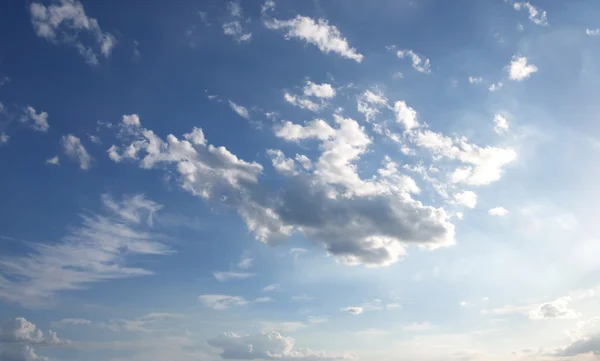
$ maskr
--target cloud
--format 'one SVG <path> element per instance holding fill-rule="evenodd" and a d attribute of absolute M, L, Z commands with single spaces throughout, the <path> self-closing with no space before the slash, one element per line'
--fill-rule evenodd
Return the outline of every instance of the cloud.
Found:
<path fill-rule="evenodd" d="M 1 133 L 0 134 L 0 145 L 7 144 L 10 138 L 10 136 L 4 132 L 3 132 Z"/>
<path fill-rule="evenodd" d="M 286 173 L 287 181 L 275 193 L 257 182 L 263 166 L 241 160 L 224 148 L 204 143 L 194 144 L 192 135 L 185 135 L 183 141 L 169 134 L 166 142 L 156 136 L 151 130 L 122 124 L 133 139 L 130 144 L 118 148 L 128 150 L 118 156 L 138 161 L 140 166 L 147 169 L 168 166 L 176 169 L 180 186 L 194 195 L 207 199 L 214 199 L 213 194 L 226 196 L 225 203 L 236 208 L 250 230 L 258 240 L 274 246 L 297 232 L 301 232 L 309 239 L 324 244 L 329 254 L 345 264 L 354 265 L 384 266 L 395 262 L 405 254 L 404 245 L 412 244 L 434 248 L 454 244 L 454 227 L 444 209 L 427 206 L 409 196 L 420 191 L 413 180 L 399 171 L 396 164 L 388 158 L 374 179 L 362 179 L 353 164 L 366 150 L 371 141 L 355 120 L 334 115 L 335 128 L 322 120 L 315 120 L 302 125 L 287 122 L 276 128 L 275 132 L 278 137 L 295 142 L 315 138 L 320 141 L 322 152 L 311 171 L 296 168 L 296 173 Z"/>
<path fill-rule="evenodd" d="M 595 28 L 597 29 L 586 29 L 586 35 L 591 36 L 599 36 L 600 34 L 600 28 Z"/>
<path fill-rule="evenodd" d="M 53 327 L 57 327 L 72 326 L 91 325 L 92 321 L 91 320 L 76 318 L 66 318 L 52 323 Z"/>
<path fill-rule="evenodd" d="M 284 95 L 284 100 L 289 103 L 302 109 L 309 110 L 313 112 L 319 112 L 322 107 L 322 103 L 318 103 L 307 98 L 301 97 L 285 92 Z"/>
<path fill-rule="evenodd" d="M 240 116 L 248 120 L 250 119 L 250 115 L 248 109 L 241 105 L 239 105 L 231 101 L 229 101 L 229 104 L 232 110 L 235 112 Z"/>
<path fill-rule="evenodd" d="M 342 308 L 342 312 L 343 311 L 347 312 L 353 315 L 358 315 L 363 313 L 365 309 L 363 308 L 365 307 L 357 306 L 348 306 L 350 307 Z"/>
<path fill-rule="evenodd" d="M 405 101 L 398 101 L 394 103 L 394 110 L 396 117 L 396 122 L 402 124 L 407 131 L 408 131 L 419 126 L 419 123 L 417 119 L 417 114 L 415 110 L 407 105 Z"/>
<path fill-rule="evenodd" d="M 537 25 L 544 26 L 548 25 L 546 11 L 540 10 L 532 5 L 528 2 L 514 2 L 513 6 L 515 10 L 519 11 L 523 9 L 529 13 L 529 18 L 533 23 Z"/>
<path fill-rule="evenodd" d="M 381 93 L 367 90 L 358 97 L 357 104 L 357 111 L 364 114 L 367 122 L 371 122 L 380 112 L 380 108 L 384 107 L 388 107 L 388 99 Z"/>
<path fill-rule="evenodd" d="M 263 21 L 266 27 L 273 30 L 281 30 L 286 31 L 285 35 L 285 39 L 298 38 L 316 46 L 324 53 L 334 52 L 345 58 L 351 59 L 360 63 L 363 59 L 363 55 L 357 52 L 355 48 L 350 47 L 347 41 L 336 27 L 329 24 L 327 20 L 323 19 L 314 20 L 308 17 L 298 15 L 297 17 L 287 20 L 270 19 Z"/>
<path fill-rule="evenodd" d="M 503 82 L 500 81 L 500 82 L 495 83 L 490 85 L 488 89 L 490 92 L 494 92 L 498 90 L 503 87 Z"/>
<path fill-rule="evenodd" d="M 252 37 L 252 33 L 245 30 L 242 25 L 243 17 L 242 8 L 239 2 L 233 1 L 228 2 L 228 8 L 230 16 L 229 20 L 223 24 L 223 28 L 224 34 L 232 37 L 239 42 L 246 42 L 250 41 Z"/>
<path fill-rule="evenodd" d="M 431 66 L 429 59 L 420 55 L 416 54 L 413 50 L 407 49 L 402 50 L 398 50 L 396 54 L 399 58 L 403 59 L 409 57 L 412 63 L 412 67 L 419 72 L 427 74 L 431 72 L 430 66 Z"/>
<path fill-rule="evenodd" d="M 93 283 L 116 279 L 148 275 L 153 273 L 146 269 L 126 266 L 129 261 L 136 256 L 151 255 L 166 255 L 172 252 L 167 246 L 154 240 L 152 234 L 138 228 L 122 211 L 127 208 L 123 202 L 118 202 L 116 211 L 106 206 L 107 214 L 88 213 L 81 214 L 82 224 L 74 228 L 59 242 L 47 244 L 33 244 L 30 252 L 23 256 L 0 256 L 0 298 L 29 307 L 45 307 L 50 305 L 56 293 L 81 289 Z M 147 210 L 140 208 L 133 211 L 145 214 Z"/>
<path fill-rule="evenodd" d="M 502 207 L 497 207 L 490 209 L 488 212 L 489 215 L 496 216 L 504 216 L 508 214 L 509 212 L 508 210 Z"/>
<path fill-rule="evenodd" d="M 331 85 L 327 83 L 319 84 L 314 83 L 311 81 L 307 81 L 303 91 L 305 96 L 312 96 L 320 98 L 330 99 L 336 96 L 336 91 Z"/>
<path fill-rule="evenodd" d="M 569 303 L 573 300 L 568 295 L 567 297 L 563 297 L 553 301 L 541 304 L 536 306 L 531 310 L 530 310 L 528 315 L 530 319 L 534 320 L 549 319 L 571 319 L 580 317 L 580 314 L 569 308 Z"/>
<path fill-rule="evenodd" d="M 222 359 L 249 360 L 259 359 L 264 360 L 279 360 L 283 361 L 298 360 L 308 360 L 312 361 L 331 360 L 351 360 L 356 358 L 351 354 L 343 354 L 331 353 L 323 351 L 315 351 L 308 349 L 295 349 L 295 340 L 290 337 L 285 337 L 277 332 L 265 332 L 252 335 L 239 335 L 235 333 L 224 333 L 207 341 L 209 345 L 222 350 L 220 355 Z"/>
<path fill-rule="evenodd" d="M 50 165 L 60 166 L 60 161 L 58 156 L 53 156 L 55 157 L 50 158 L 45 161 L 46 164 L 52 164 Z"/>
<path fill-rule="evenodd" d="M 237 267 L 243 269 L 248 269 L 252 267 L 254 260 L 253 258 L 249 257 L 242 257 L 242 259 L 238 262 Z"/>
<path fill-rule="evenodd" d="M 596 317 L 589 320 L 577 323 L 576 328 L 569 333 L 572 339 L 572 342 L 563 348 L 559 348 L 550 353 L 550 355 L 560 357 L 570 357 L 587 354 L 590 354 L 594 356 L 600 355 L 600 318 Z"/>
<path fill-rule="evenodd" d="M 261 15 L 264 16 L 273 11 L 274 10 L 276 5 L 274 1 L 272 0 L 266 0 L 261 7 Z"/>
<path fill-rule="evenodd" d="M 169 313 L 151 313 L 132 320 L 122 319 L 111 319 L 110 321 L 103 323 L 97 323 L 96 325 L 102 328 L 110 330 L 114 332 L 124 332 L 149 333 L 171 329 L 181 323 L 182 315 Z"/>
<path fill-rule="evenodd" d="M 26 124 L 35 131 L 46 132 L 49 130 L 48 117 L 48 113 L 41 111 L 38 114 L 34 107 L 28 106 L 25 110 L 25 114 L 21 117 L 21 121 Z"/>
<path fill-rule="evenodd" d="M 575 311 L 569 308 L 569 304 L 573 301 L 571 296 L 565 296 L 552 301 L 536 304 L 514 305 L 510 305 L 487 310 L 482 310 L 482 314 L 487 315 L 502 315 L 521 314 L 527 317 L 531 320 L 558 319 L 572 319 L 580 317 L 581 315 Z"/>
<path fill-rule="evenodd" d="M 538 71 L 538 68 L 532 64 L 528 64 L 528 59 L 525 57 L 515 55 L 512 59 L 511 64 L 507 66 L 507 70 L 509 74 L 509 79 L 517 81 L 522 81 L 530 77 L 530 75 Z"/>
<path fill-rule="evenodd" d="M 279 288 L 280 285 L 278 284 L 270 284 L 272 285 L 265 286 L 263 289 L 264 292 L 269 292 L 273 291 L 278 288 Z"/>
<path fill-rule="evenodd" d="M 307 323 L 301 322 L 260 322 L 261 328 L 261 332 L 283 332 L 287 333 L 291 332 L 295 332 L 301 329 L 308 327 Z"/>
<path fill-rule="evenodd" d="M 247 300 L 242 297 L 235 296 L 221 295 L 202 295 L 197 298 L 206 306 L 212 308 L 216 310 L 222 310 L 233 307 L 243 306 L 249 303 Z"/>
<path fill-rule="evenodd" d="M 494 122 L 494 130 L 497 134 L 501 134 L 506 132 L 509 128 L 509 124 L 507 118 L 500 114 L 495 114 L 493 122 Z"/>
<path fill-rule="evenodd" d="M 471 84 L 481 84 L 483 82 L 483 78 L 481 77 L 477 77 L 469 76 L 468 78 L 468 82 Z"/>
<path fill-rule="evenodd" d="M 253 273 L 241 272 L 214 272 L 213 274 L 214 276 L 217 280 L 222 282 L 232 280 L 237 280 L 246 279 L 255 276 L 255 274 Z"/>
<path fill-rule="evenodd" d="M 474 192 L 470 191 L 465 191 L 463 192 L 459 192 L 454 195 L 454 199 L 457 204 L 463 205 L 469 208 L 473 208 L 476 206 L 477 202 L 477 196 Z"/>
<path fill-rule="evenodd" d="M 50 330 L 47 336 L 32 323 L 23 318 L 19 317 L 4 322 L 0 327 L 0 361 L 32 361 L 36 360 L 47 361 L 50 359 L 36 355 L 33 346 L 42 347 L 54 347 L 64 345 L 70 342 L 61 340 L 56 333 Z"/>
<path fill-rule="evenodd" d="M 64 152 L 68 157 L 74 160 L 78 161 L 81 169 L 86 170 L 90 168 L 93 159 L 82 144 L 79 138 L 73 135 L 69 134 L 62 137 L 61 140 L 61 145 Z"/>
<path fill-rule="evenodd" d="M 103 57 L 108 58 L 117 42 L 115 37 L 109 33 L 102 31 L 96 19 L 88 17 L 85 13 L 83 6 L 78 0 L 60 0 L 57 4 L 45 6 L 41 3 L 33 2 L 29 5 L 29 9 L 31 17 L 31 21 L 37 35 L 51 42 L 68 44 L 75 47 L 84 58 L 88 64 L 95 65 L 99 63 L 98 56 L 100 53 Z M 79 39 L 79 35 L 84 32 L 87 32 L 92 35 L 95 41 L 96 50 L 83 44 Z"/>

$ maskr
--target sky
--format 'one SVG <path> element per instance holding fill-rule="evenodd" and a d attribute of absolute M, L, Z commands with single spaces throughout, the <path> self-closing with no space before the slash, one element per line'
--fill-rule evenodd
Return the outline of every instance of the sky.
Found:
<path fill-rule="evenodd" d="M 0 361 L 198 361 L 239 360 L 320 361 L 346 360 L 411 361 L 598 360 L 600 356 L 600 254 L 598 163 L 600 148 L 600 3 L 593 0 L 476 0 L 151 1 L 9 0 L 0 13 Z"/>

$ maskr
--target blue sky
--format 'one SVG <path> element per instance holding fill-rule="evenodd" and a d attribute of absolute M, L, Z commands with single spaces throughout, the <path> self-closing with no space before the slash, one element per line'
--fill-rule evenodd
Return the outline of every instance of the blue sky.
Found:
<path fill-rule="evenodd" d="M 599 292 L 598 172 L 600 93 L 600 4 L 592 0 L 370 1 L 119 1 L 9 1 L 0 16 L 0 361 L 43 360 L 179 361 L 228 360 L 493 360 L 592 360 L 600 355 Z"/>

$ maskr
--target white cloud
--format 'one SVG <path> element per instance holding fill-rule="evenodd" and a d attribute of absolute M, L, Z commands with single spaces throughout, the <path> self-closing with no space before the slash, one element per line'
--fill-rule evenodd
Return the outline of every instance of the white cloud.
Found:
<path fill-rule="evenodd" d="M 182 315 L 169 313 L 151 313 L 132 320 L 126 319 L 112 319 L 108 322 L 96 323 L 96 326 L 116 332 L 150 333 L 167 327 L 171 328 L 181 323 Z"/>
<path fill-rule="evenodd" d="M 127 261 L 136 256 L 149 255 L 165 255 L 171 253 L 167 246 L 154 240 L 152 234 L 138 228 L 136 224 L 123 216 L 121 211 L 128 208 L 122 203 L 117 203 L 117 210 L 106 207 L 110 212 L 104 215 L 87 212 L 81 215 L 82 224 L 74 228 L 59 242 L 48 244 L 34 244 L 30 252 L 23 256 L 0 256 L 0 273 L 7 278 L 0 277 L 0 298 L 27 306 L 48 306 L 56 292 L 77 290 L 96 282 L 147 275 L 153 273 L 146 269 L 127 266 Z M 140 207 L 129 211 L 146 214 L 147 210 Z M 47 272 L 50 268 L 54 272 Z"/>
<path fill-rule="evenodd" d="M 261 15 L 265 16 L 266 15 L 274 10 L 276 5 L 274 1 L 272 0 L 266 0 L 261 7 Z"/>
<path fill-rule="evenodd" d="M 275 301 L 270 297 L 259 297 L 253 300 L 255 301 L 252 302 L 258 303 L 262 303 L 271 302 Z"/>
<path fill-rule="evenodd" d="M 246 257 L 242 257 L 240 261 L 237 263 L 237 267 L 243 269 L 247 269 L 251 268 L 254 262 L 254 259 L 250 257 L 244 256 Z"/>
<path fill-rule="evenodd" d="M 0 133 L 0 145 L 5 144 L 7 144 L 10 139 L 10 136 L 4 132 Z"/>
<path fill-rule="evenodd" d="M 468 79 L 469 83 L 472 84 L 481 84 L 483 82 L 483 78 L 481 77 L 477 77 L 469 76 Z"/>
<path fill-rule="evenodd" d="M 573 300 L 568 295 L 567 297 L 563 297 L 553 301 L 537 305 L 532 309 L 528 312 L 528 317 L 533 320 L 550 319 L 571 319 L 580 317 L 580 314 L 569 308 L 569 303 Z"/>
<path fill-rule="evenodd" d="M 67 319 L 62 319 L 58 321 L 52 322 L 52 327 L 59 328 L 63 328 L 67 326 L 84 326 L 91 325 L 92 321 L 91 320 L 76 318 L 65 318 Z"/>
<path fill-rule="evenodd" d="M 342 311 L 344 311 L 354 315 L 358 315 L 363 313 L 365 309 L 363 308 L 365 307 L 357 306 L 348 306 L 350 307 L 343 308 Z"/>
<path fill-rule="evenodd" d="M 329 99 L 335 97 L 336 91 L 330 84 L 326 83 L 320 84 L 316 84 L 310 81 L 307 81 L 303 91 L 306 96 L 312 96 L 320 98 L 324 98 Z"/>
<path fill-rule="evenodd" d="M 318 103 L 307 98 L 301 97 L 285 92 L 284 95 L 284 100 L 289 103 L 300 108 L 309 110 L 313 112 L 319 112 L 324 104 L 322 103 Z"/>
<path fill-rule="evenodd" d="M 56 333 L 50 330 L 47 336 L 32 323 L 23 318 L 19 317 L 4 322 L 0 327 L 0 360 L 5 361 L 45 361 L 49 359 L 37 355 L 33 347 L 46 347 L 50 346 L 54 347 L 64 345 L 70 342 L 59 339 Z"/>
<path fill-rule="evenodd" d="M 490 92 L 494 92 L 498 90 L 503 87 L 503 82 L 500 81 L 500 82 L 495 83 L 490 85 L 488 89 Z"/>
<path fill-rule="evenodd" d="M 99 136 L 93 135 L 89 135 L 89 138 L 92 143 L 97 144 L 102 144 L 102 142 Z"/>
<path fill-rule="evenodd" d="M 417 119 L 417 114 L 415 110 L 407 105 L 405 101 L 397 101 L 394 105 L 394 110 L 396 118 L 396 122 L 402 124 L 407 132 L 408 131 L 419 126 L 419 123 Z"/>
<path fill-rule="evenodd" d="M 290 337 L 285 337 L 277 332 L 270 332 L 251 335 L 240 335 L 233 333 L 225 333 L 218 336 L 207 341 L 209 345 L 222 350 L 220 355 L 222 359 L 249 360 L 257 359 L 266 360 L 279 360 L 283 361 L 300 360 L 318 361 L 325 360 L 351 360 L 356 358 L 351 354 L 342 354 L 330 353 L 323 351 L 314 351 L 306 348 L 300 349 L 295 348 L 295 340 Z"/>
<path fill-rule="evenodd" d="M 507 66 L 507 70 L 509 74 L 509 79 L 517 81 L 521 81 L 530 77 L 530 75 L 538 71 L 538 68 L 532 64 L 528 64 L 528 59 L 525 57 L 515 55 L 512 59 L 511 64 Z"/>
<path fill-rule="evenodd" d="M 48 113 L 41 111 L 38 113 L 33 107 L 29 106 L 25 109 L 25 114 L 21 117 L 21 121 L 26 124 L 34 130 L 42 132 L 47 132 L 49 128 L 48 119 Z"/>
<path fill-rule="evenodd" d="M 550 353 L 552 356 L 565 357 L 570 357 L 587 354 L 593 359 L 596 356 L 600 354 L 600 317 L 596 317 L 586 321 L 578 322 L 575 328 L 567 333 L 572 337 L 572 342 L 565 347 L 559 348 Z"/>
<path fill-rule="evenodd" d="M 222 310 L 233 307 L 243 306 L 249 303 L 243 297 L 222 295 L 202 295 L 197 298 L 206 306 L 212 308 L 216 310 Z"/>
<path fill-rule="evenodd" d="M 228 5 L 230 16 L 229 20 L 223 24 L 223 30 L 225 35 L 231 36 L 239 42 L 245 42 L 250 41 L 252 37 L 252 33 L 244 29 L 241 22 L 245 22 L 242 11 L 241 5 L 237 2 L 231 0 Z"/>
<path fill-rule="evenodd" d="M 494 130 L 497 134 L 501 134 L 506 132 L 509 128 L 509 124 L 507 118 L 500 114 L 495 114 L 493 122 L 494 122 Z"/>
<path fill-rule="evenodd" d="M 336 27 L 330 24 L 324 19 L 320 19 L 316 22 L 312 19 L 308 17 L 298 15 L 297 17 L 289 20 L 267 19 L 264 23 L 267 28 L 275 30 L 284 30 L 286 39 L 294 38 L 298 38 L 316 46 L 324 53 L 334 52 L 346 58 L 354 60 L 360 63 L 363 59 L 363 55 L 357 52 L 356 49 L 350 47 L 347 41 Z"/>
<path fill-rule="evenodd" d="M 490 209 L 488 212 L 489 215 L 496 216 L 504 216 L 508 214 L 509 212 L 508 210 L 502 207 L 497 207 Z"/>
<path fill-rule="evenodd" d="M 80 168 L 86 170 L 90 168 L 93 159 L 92 158 L 82 144 L 79 138 L 73 135 L 69 134 L 62 137 L 61 140 L 61 145 L 64 152 L 69 158 L 79 161 Z"/>
<path fill-rule="evenodd" d="M 431 66 L 429 59 L 420 55 L 416 54 L 413 50 L 406 49 L 397 51 L 396 55 L 402 59 L 406 57 L 410 58 L 412 63 L 412 67 L 419 72 L 424 73 L 431 73 L 430 65 Z"/>
<path fill-rule="evenodd" d="M 586 35 L 591 36 L 599 36 L 600 34 L 600 28 L 595 28 L 597 29 L 586 29 Z"/>
<path fill-rule="evenodd" d="M 237 104 L 230 100 L 229 103 L 230 106 L 233 111 L 237 113 L 241 117 L 249 120 L 250 119 L 250 115 L 249 112 L 246 107 Z"/>
<path fill-rule="evenodd" d="M 124 125 L 135 127 L 140 126 L 141 123 L 140 122 L 139 116 L 136 114 L 131 114 L 129 115 L 123 115 L 122 117 L 122 121 Z"/>
<path fill-rule="evenodd" d="M 96 19 L 88 17 L 85 13 L 83 6 L 78 0 L 60 0 L 57 4 L 53 4 L 46 6 L 40 3 L 34 2 L 29 5 L 29 9 L 31 17 L 31 21 L 37 35 L 51 42 L 68 44 L 74 46 L 85 59 L 87 63 L 94 65 L 98 65 L 98 51 L 103 57 L 108 58 L 117 42 L 115 37 L 109 33 L 102 31 Z M 95 40 L 97 51 L 83 44 L 79 39 L 79 35 L 84 32 L 89 32 Z"/>
<path fill-rule="evenodd" d="M 434 248 L 454 244 L 454 227 L 449 221 L 449 216 L 443 209 L 424 205 L 410 196 L 420 191 L 413 179 L 401 173 L 396 164 L 387 158 L 373 179 L 361 179 L 354 164 L 372 141 L 355 120 L 335 115 L 336 129 L 321 119 L 301 125 L 286 122 L 275 129 L 277 137 L 296 142 L 312 138 L 319 140 L 322 153 L 310 171 L 295 167 L 295 173 L 284 174 L 290 181 L 283 183 L 280 189 L 272 191 L 257 182 L 263 168 L 258 163 L 249 163 L 239 159 L 224 148 L 205 144 L 195 145 L 168 134 L 166 143 L 151 131 L 140 127 L 121 126 L 127 128 L 134 140 L 120 149 L 133 148 L 131 159 L 138 159 L 140 167 L 148 169 L 161 165 L 171 165 L 180 175 L 178 181 L 182 188 L 202 198 L 213 199 L 213 189 L 219 198 L 226 194 L 226 203 L 235 207 L 257 239 L 271 245 L 278 244 L 296 232 L 301 232 L 307 239 L 324 244 L 328 253 L 339 261 L 351 265 L 383 266 L 396 262 L 406 253 L 405 246 L 412 244 Z"/>
<path fill-rule="evenodd" d="M 470 191 L 465 191 L 463 192 L 457 193 L 454 195 L 454 199 L 457 204 L 463 205 L 469 208 L 473 208 L 476 206 L 477 202 L 477 196 L 474 192 Z"/>
<path fill-rule="evenodd" d="M 529 18 L 534 24 L 542 26 L 548 25 L 546 11 L 541 10 L 532 5 L 528 2 L 514 2 L 513 6 L 515 10 L 519 11 L 523 9 L 529 13 Z"/>
<path fill-rule="evenodd" d="M 278 288 L 279 288 L 280 285 L 278 284 L 270 284 L 272 285 L 265 286 L 263 289 L 264 292 L 269 292 L 273 291 Z"/>
<path fill-rule="evenodd" d="M 242 272 L 214 272 L 213 274 L 215 278 L 219 281 L 224 282 L 222 281 L 237 280 L 246 279 L 254 276 L 256 275 L 252 273 Z"/>
<path fill-rule="evenodd" d="M 365 115 L 366 121 L 369 122 L 373 120 L 380 112 L 380 108 L 384 107 L 388 107 L 388 101 L 382 93 L 367 90 L 358 97 L 357 104 L 357 110 Z"/>
<path fill-rule="evenodd" d="M 58 156 L 53 156 L 55 157 L 50 158 L 45 161 L 46 164 L 49 164 L 58 166 L 60 165 L 60 161 Z"/>

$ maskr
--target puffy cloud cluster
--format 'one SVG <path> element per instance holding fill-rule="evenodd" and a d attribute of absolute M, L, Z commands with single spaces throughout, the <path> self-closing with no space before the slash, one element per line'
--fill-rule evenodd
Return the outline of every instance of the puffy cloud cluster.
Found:
<path fill-rule="evenodd" d="M 90 168 L 93 160 L 81 142 L 79 138 L 73 135 L 69 134 L 62 137 L 61 140 L 61 146 L 65 154 L 70 158 L 78 162 L 81 169 L 86 170 Z M 58 165 L 58 159 L 55 161 L 50 159 L 48 163 Z"/>
<path fill-rule="evenodd" d="M 311 81 L 307 81 L 303 90 L 303 96 L 299 95 L 295 95 L 288 92 L 284 92 L 284 100 L 289 103 L 300 108 L 312 111 L 313 112 L 318 112 L 324 108 L 327 104 L 327 100 L 332 98 L 336 95 L 336 91 L 329 83 L 317 84 Z"/>
<path fill-rule="evenodd" d="M 47 132 L 49 129 L 48 117 L 48 113 L 41 111 L 38 113 L 34 107 L 28 106 L 25 110 L 24 115 L 21 117 L 21 121 L 26 124 L 34 130 L 42 132 Z"/>
<path fill-rule="evenodd" d="M 277 332 L 266 332 L 252 335 L 240 335 L 233 333 L 225 333 L 208 340 L 209 345 L 222 350 L 220 355 L 222 359 L 243 360 L 252 360 L 256 359 L 265 360 L 308 360 L 312 361 L 331 360 L 352 360 L 356 357 L 351 354 L 342 354 L 306 349 L 295 349 L 295 339 L 290 337 L 286 337 Z"/>
<path fill-rule="evenodd" d="M 263 167 L 257 163 L 242 161 L 225 148 L 208 144 L 201 129 L 196 128 L 181 139 L 169 134 L 165 142 L 149 130 L 137 125 L 121 124 L 122 132 L 132 138 L 124 146 L 112 146 L 108 152 L 115 162 L 129 159 L 137 162 L 145 169 L 167 166 L 177 170 L 181 187 L 195 195 L 212 200 L 223 199 L 225 204 L 235 207 L 257 239 L 268 244 L 276 244 L 296 232 L 300 232 L 313 241 L 321 243 L 330 254 L 346 264 L 389 265 L 405 254 L 404 246 L 410 244 L 433 248 L 454 244 L 454 227 L 444 209 L 424 205 L 410 196 L 420 191 L 413 180 L 399 171 L 397 165 L 388 158 L 373 178 L 364 179 L 360 177 L 354 164 L 367 149 L 371 140 L 355 120 L 334 115 L 335 128 L 322 120 L 315 120 L 302 125 L 287 122 L 276 128 L 277 136 L 292 143 L 313 139 L 320 141 L 322 153 L 313 165 L 300 155 L 291 160 L 278 150 L 270 152 L 276 169 L 289 179 L 276 193 L 257 183 Z"/>
<path fill-rule="evenodd" d="M 68 343 L 68 341 L 64 341 L 59 338 L 56 333 L 50 330 L 46 335 L 32 323 L 23 318 L 14 318 L 3 323 L 0 328 L 0 361 L 23 361 L 48 360 L 46 357 L 38 356 L 32 346 L 46 347 L 51 346 L 59 346 Z"/>
<path fill-rule="evenodd" d="M 513 5 L 514 9 L 518 11 L 522 10 L 526 10 L 529 14 L 529 18 L 534 24 L 542 26 L 548 25 L 547 19 L 547 15 L 546 11 L 537 8 L 528 2 L 515 2 Z"/>
<path fill-rule="evenodd" d="M 297 38 L 305 41 L 316 46 L 324 53 L 334 52 L 345 58 L 351 59 L 360 63 L 363 59 L 363 55 L 357 52 L 355 48 L 350 47 L 346 38 L 343 37 L 337 27 L 329 24 L 327 20 L 323 19 L 316 21 L 309 17 L 297 15 L 295 18 L 287 20 L 267 19 L 264 23 L 267 28 L 275 30 L 284 30 L 286 39 Z"/>
<path fill-rule="evenodd" d="M 32 23 L 37 35 L 52 42 L 59 42 L 69 44 L 75 47 L 88 63 L 96 66 L 99 62 L 98 57 L 98 53 L 91 47 L 86 46 L 79 38 L 80 33 L 87 32 L 91 34 L 94 38 L 101 55 L 106 58 L 110 56 L 113 48 L 117 42 L 115 37 L 109 33 L 102 31 L 96 19 L 87 16 L 81 3 L 76 0 L 60 0 L 57 4 L 53 4 L 46 6 L 37 2 L 32 2 L 29 7 Z"/>
<path fill-rule="evenodd" d="M 538 68 L 532 64 L 528 64 L 528 60 L 526 57 L 514 55 L 511 62 L 507 69 L 508 73 L 511 80 L 520 81 L 524 80 L 530 77 L 534 73 L 538 71 Z"/>
<path fill-rule="evenodd" d="M 232 1 L 228 4 L 230 19 L 223 24 L 223 30 L 225 35 L 231 36 L 239 42 L 245 42 L 250 41 L 252 37 L 252 33 L 245 30 L 242 24 L 244 20 L 241 6 L 238 2 Z"/>
<path fill-rule="evenodd" d="M 396 55 L 402 59 L 407 57 L 411 59 L 412 67 L 419 72 L 424 73 L 431 73 L 431 64 L 429 59 L 423 56 L 416 53 L 410 49 L 406 49 L 397 51 Z"/>

